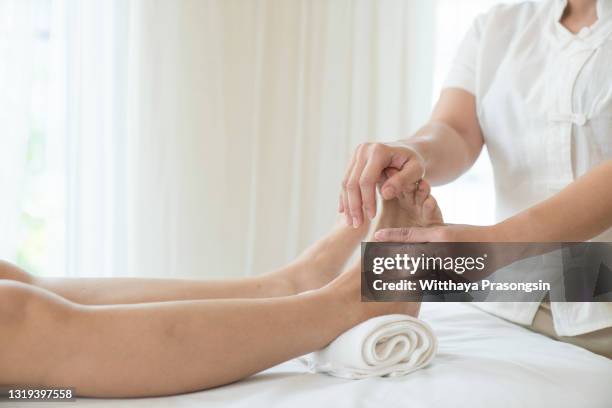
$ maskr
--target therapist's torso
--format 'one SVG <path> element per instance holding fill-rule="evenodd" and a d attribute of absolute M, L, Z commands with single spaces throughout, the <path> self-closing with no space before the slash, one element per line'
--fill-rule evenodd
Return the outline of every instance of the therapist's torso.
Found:
<path fill-rule="evenodd" d="M 553 195 L 595 166 L 612 158 L 612 0 L 599 0 L 597 5 L 598 23 L 573 35 L 558 22 L 566 6 L 566 0 L 547 0 L 498 6 L 478 18 L 464 39 L 444 86 L 463 88 L 476 96 L 478 117 L 493 166 L 496 192 L 496 213 L 499 220 L 505 219 Z M 576 335 L 612 326 L 612 303 L 552 303 L 555 328 L 559 335 Z M 497 315 L 522 324 L 530 324 L 539 305 L 535 303 L 484 303 L 481 307 Z M 600 241 L 612 241 L 612 228 L 594 239 Z"/>

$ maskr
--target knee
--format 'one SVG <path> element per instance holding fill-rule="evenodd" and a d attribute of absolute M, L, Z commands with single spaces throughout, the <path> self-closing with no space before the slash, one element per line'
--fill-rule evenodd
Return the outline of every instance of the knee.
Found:
<path fill-rule="evenodd" d="M 13 280 L 0 280 L 0 326 L 36 325 L 41 319 L 62 321 L 74 314 L 78 306 L 54 294 L 38 288 L 32 285 Z"/>
<path fill-rule="evenodd" d="M 0 280 L 0 326 L 6 327 L 21 322 L 25 321 L 27 310 L 35 299 L 36 295 L 32 287 L 26 284 L 13 280 Z"/>
<path fill-rule="evenodd" d="M 23 340 L 18 336 L 22 331 L 22 325 L 24 324 L 27 306 L 31 298 L 25 284 L 10 280 L 0 280 L 0 325 L 1 329 L 0 342 L 0 365 L 4 368 L 0 372 L 0 384 L 8 384 L 12 378 L 12 372 L 16 370 L 10 366 L 11 358 L 19 351 L 15 348 Z M 4 367 L 9 367 L 5 370 Z"/>
<path fill-rule="evenodd" d="M 43 363 L 50 358 L 47 352 L 51 345 L 59 344 L 57 333 L 61 333 L 74 314 L 74 307 L 68 302 L 50 293 L 31 285 L 12 280 L 0 280 L 0 368 L 0 384 L 15 383 L 34 383 L 31 381 L 42 381 L 42 374 L 46 374 L 45 367 L 51 368 L 54 366 Z M 35 367 L 32 362 L 37 362 Z"/>
<path fill-rule="evenodd" d="M 40 329 L 44 323 L 50 327 L 57 324 L 65 323 L 79 311 L 79 306 L 60 297 L 35 286 L 12 280 L 0 280 L 0 327 L 7 328 L 6 333 L 15 335 L 21 332 L 25 332 L 31 329 Z M 2 352 L 2 336 L 0 336 L 0 352 Z"/>
<path fill-rule="evenodd" d="M 29 284 L 33 284 L 33 277 L 29 274 L 16 266 L 4 261 L 0 260 L 0 280 L 11 280 Z"/>

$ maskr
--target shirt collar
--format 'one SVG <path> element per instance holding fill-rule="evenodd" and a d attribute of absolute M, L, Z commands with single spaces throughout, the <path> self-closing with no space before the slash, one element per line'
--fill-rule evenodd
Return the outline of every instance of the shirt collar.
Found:
<path fill-rule="evenodd" d="M 589 28 L 590 35 L 580 41 L 586 46 L 598 46 L 605 38 L 609 36 L 612 28 L 612 0 L 597 0 L 597 8 L 598 20 L 594 25 Z M 562 48 L 568 47 L 580 35 L 573 34 L 561 25 L 560 21 L 564 11 L 567 6 L 568 0 L 553 0 L 552 8 L 554 19 L 553 23 L 552 36 L 556 45 Z"/>
<path fill-rule="evenodd" d="M 567 5 L 567 0 L 556 0 L 554 4 L 554 11 L 553 15 L 554 19 L 555 22 L 559 22 L 561 19 L 563 13 Z"/>

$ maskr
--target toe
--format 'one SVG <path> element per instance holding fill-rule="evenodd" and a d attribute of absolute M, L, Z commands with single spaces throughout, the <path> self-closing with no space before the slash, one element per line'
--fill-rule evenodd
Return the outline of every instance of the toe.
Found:
<path fill-rule="evenodd" d="M 430 195 L 425 200 L 423 203 L 423 209 L 422 216 L 424 225 L 440 224 L 444 222 L 443 221 L 441 211 L 434 197 Z"/>
<path fill-rule="evenodd" d="M 424 180 L 421 180 L 418 185 L 418 188 L 415 193 L 415 201 L 416 205 L 421 206 L 422 206 L 429 195 L 431 191 L 431 188 L 428 182 Z"/>

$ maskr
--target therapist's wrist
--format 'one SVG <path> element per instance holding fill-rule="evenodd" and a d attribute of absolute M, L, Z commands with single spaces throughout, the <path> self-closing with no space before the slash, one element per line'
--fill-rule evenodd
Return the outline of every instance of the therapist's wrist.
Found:
<path fill-rule="evenodd" d="M 429 227 L 432 235 L 425 237 L 429 239 L 422 241 L 425 242 L 465 242 L 480 243 L 497 242 L 497 238 L 496 226 L 479 226 L 459 224 L 447 224 L 437 227 Z"/>
<path fill-rule="evenodd" d="M 391 144 L 396 146 L 400 146 L 409 150 L 413 153 L 413 159 L 419 162 L 423 169 L 423 179 L 426 175 L 429 162 L 427 149 L 425 145 L 417 140 L 406 139 L 408 140 L 402 140 Z"/>

